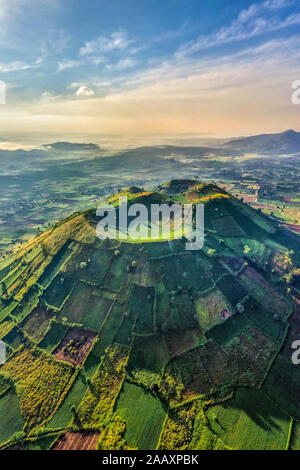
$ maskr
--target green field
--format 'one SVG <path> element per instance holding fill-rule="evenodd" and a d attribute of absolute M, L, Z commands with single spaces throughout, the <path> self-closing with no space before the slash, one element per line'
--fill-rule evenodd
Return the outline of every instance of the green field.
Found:
<path fill-rule="evenodd" d="M 292 362 L 279 355 L 272 367 L 263 386 L 263 390 L 284 410 L 298 420 L 300 420 L 299 398 L 300 394 L 300 371 L 299 367 L 293 365 Z"/>
<path fill-rule="evenodd" d="M 57 438 L 59 434 L 55 434 L 47 436 L 46 436 L 39 438 L 36 440 L 32 442 L 27 443 L 27 445 L 26 450 L 35 451 L 39 451 L 48 450 L 52 445 Z"/>
<path fill-rule="evenodd" d="M 8 440 L 14 433 L 21 431 L 24 425 L 24 421 L 21 413 L 20 406 L 18 398 L 16 394 L 12 389 L 0 397 L 0 442 L 4 442 Z"/>
<path fill-rule="evenodd" d="M 116 404 L 115 413 L 123 418 L 126 422 L 126 431 L 124 437 L 129 447 L 148 450 L 156 448 L 166 415 L 166 413 L 160 401 L 148 392 L 145 392 L 142 388 L 130 383 L 125 382 Z"/>
<path fill-rule="evenodd" d="M 71 411 L 70 406 L 73 405 L 77 408 L 81 401 L 84 395 L 86 388 L 86 378 L 81 372 L 76 379 L 67 395 L 58 410 L 47 425 L 47 428 L 52 428 L 54 429 L 62 427 L 66 427 L 71 421 L 73 416 Z"/>
<path fill-rule="evenodd" d="M 243 388 L 239 388 L 232 399 L 222 404 L 211 407 L 207 413 L 212 429 L 229 447 L 239 450 L 285 450 L 288 436 L 290 421 L 290 417 L 285 413 L 261 391 Z"/>
<path fill-rule="evenodd" d="M 136 336 L 133 345 L 132 350 L 128 364 L 128 370 L 141 369 L 145 369 L 151 372 L 160 373 L 162 369 L 166 364 L 169 356 L 167 346 L 163 336 L 156 336 Z"/>
<path fill-rule="evenodd" d="M 65 262 L 72 253 L 72 250 L 69 248 L 70 242 L 69 240 L 60 251 L 55 255 L 50 264 L 46 269 L 41 277 L 38 282 L 41 285 L 45 288 L 48 287 L 48 286 L 59 271 Z"/>
<path fill-rule="evenodd" d="M 244 330 L 249 324 L 246 317 L 242 314 L 238 313 L 229 318 L 222 324 L 217 326 L 212 329 L 207 333 L 207 337 L 215 340 L 220 346 L 224 346 L 229 342 L 236 336 Z"/>
<path fill-rule="evenodd" d="M 112 304 L 112 300 L 100 297 L 97 295 L 91 295 L 86 305 L 82 316 L 81 323 L 86 327 L 92 330 L 97 332 L 101 327 Z"/>
<path fill-rule="evenodd" d="M 280 318 L 276 321 L 276 317 L 267 310 L 260 304 L 254 299 L 251 296 L 244 304 L 245 308 L 244 315 L 253 323 L 260 328 L 269 336 L 275 341 L 280 343 L 286 330 L 287 325 Z"/>
<path fill-rule="evenodd" d="M 290 450 L 300 450 L 300 422 L 294 422 L 293 425 L 291 437 L 290 446 Z"/>
<path fill-rule="evenodd" d="M 51 352 L 57 347 L 65 335 L 69 327 L 58 322 L 52 322 L 50 328 L 42 340 L 39 344 L 39 347 L 46 350 L 46 351 Z"/>

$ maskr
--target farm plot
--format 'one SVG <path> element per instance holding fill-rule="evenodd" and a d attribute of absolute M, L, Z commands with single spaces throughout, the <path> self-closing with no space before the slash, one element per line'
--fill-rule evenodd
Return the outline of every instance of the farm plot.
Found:
<path fill-rule="evenodd" d="M 217 286 L 221 291 L 226 298 L 231 304 L 232 306 L 236 306 L 247 294 L 247 292 L 234 276 L 230 275 L 226 276 L 222 280 L 217 283 Z"/>
<path fill-rule="evenodd" d="M 77 328 L 70 328 L 57 348 L 53 351 L 53 355 L 59 360 L 62 361 L 67 362 L 75 366 L 82 365 L 90 350 L 91 349 L 96 335 L 95 334 L 85 330 Z"/>
<path fill-rule="evenodd" d="M 143 251 L 151 258 L 161 257 L 170 255 L 170 247 L 168 242 L 157 242 L 153 243 L 146 243 L 142 244 L 143 248 Z"/>
<path fill-rule="evenodd" d="M 249 259 L 257 266 L 260 268 L 265 268 L 271 260 L 272 250 L 269 246 L 267 246 L 265 241 L 261 242 L 257 240 L 249 238 L 246 238 L 242 240 L 244 247 L 248 246 L 250 250 L 248 250 L 247 257 Z"/>
<path fill-rule="evenodd" d="M 60 270 L 64 263 L 65 263 L 72 253 L 70 246 L 71 241 L 69 239 L 66 243 L 53 258 L 50 264 L 46 268 L 42 276 L 38 281 L 39 284 L 45 288 L 49 285 L 56 275 Z"/>
<path fill-rule="evenodd" d="M 113 305 L 108 317 L 105 321 L 100 332 L 100 341 L 107 345 L 111 344 L 114 340 L 119 329 L 124 314 L 125 308 L 123 305 L 116 301 Z"/>
<path fill-rule="evenodd" d="M 154 335 L 152 336 L 135 336 L 133 345 L 128 364 L 128 370 L 133 371 L 137 369 L 144 369 L 151 372 L 159 374 L 168 361 L 168 349 L 163 336 Z"/>
<path fill-rule="evenodd" d="M 55 442 L 58 436 L 58 434 L 51 434 L 48 436 L 44 436 L 39 438 L 35 440 L 31 440 L 28 442 L 26 442 L 26 450 L 33 451 L 38 451 L 49 450 L 54 442 Z"/>
<path fill-rule="evenodd" d="M 114 405 L 125 375 L 125 365 L 127 360 L 128 348 L 120 345 L 114 345 L 107 348 L 103 359 L 98 369 L 93 377 L 84 397 L 78 408 L 77 415 L 79 420 L 82 425 L 91 425 L 99 426 L 108 420 L 112 415 Z"/>
<path fill-rule="evenodd" d="M 84 326 L 93 330 L 97 332 L 101 327 L 106 317 L 113 302 L 113 300 L 95 295 L 92 294 L 89 299 L 85 307 L 82 315 L 81 322 Z"/>
<path fill-rule="evenodd" d="M 255 327 L 251 326 L 236 337 L 224 347 L 230 359 L 230 366 L 233 373 L 233 382 L 237 385 L 241 385 L 255 387 L 260 387 L 265 378 L 266 373 L 268 370 L 270 365 L 276 356 L 278 351 L 278 345 L 268 337 L 264 335 L 262 331 Z"/>
<path fill-rule="evenodd" d="M 214 228 L 221 236 L 237 237 L 241 237 L 245 236 L 245 233 L 237 223 L 234 218 L 228 215 L 229 216 L 218 217 L 220 218 L 214 218 L 212 221 Z"/>
<path fill-rule="evenodd" d="M 115 338 L 115 342 L 120 344 L 122 345 L 129 346 L 132 340 L 133 332 L 136 321 L 134 318 L 130 317 L 123 317 L 123 320 L 117 334 Z"/>
<path fill-rule="evenodd" d="M 125 381 L 122 389 L 116 403 L 115 413 L 126 421 L 126 429 L 124 437 L 126 442 L 131 448 L 135 448 L 143 450 L 151 450 L 156 448 L 166 415 L 166 413 L 160 401 L 150 393 L 138 386 Z"/>
<path fill-rule="evenodd" d="M 14 327 L 2 340 L 9 346 L 13 349 L 17 349 L 21 344 L 24 344 L 25 340 L 24 336 L 22 332 L 18 327 Z"/>
<path fill-rule="evenodd" d="M 17 395 L 14 390 L 10 390 L 0 397 L 0 417 L 1 415 L 0 424 L 0 443 L 4 443 L 15 433 L 21 431 L 24 425 L 24 420 L 21 413 L 19 401 Z"/>
<path fill-rule="evenodd" d="M 1 299 L 0 300 L 0 322 L 1 322 L 15 309 L 18 304 L 18 302 L 14 301 L 5 301 Z"/>
<path fill-rule="evenodd" d="M 189 294 L 183 293 L 179 293 L 179 294 L 170 298 L 171 297 L 162 296 L 165 298 L 158 298 L 158 306 L 157 325 L 162 332 L 183 330 L 188 328 L 192 329 L 194 328 L 198 328 L 198 324 L 196 312 L 194 304 L 192 298 Z M 161 299 L 165 302 L 169 299 L 170 303 L 161 303 Z M 165 311 L 160 310 L 164 307 Z M 163 319 L 163 313 L 165 316 Z M 160 325 L 159 322 L 163 322 Z"/>
<path fill-rule="evenodd" d="M 254 299 L 251 296 L 244 304 L 244 315 L 248 318 L 250 322 L 254 324 L 261 329 L 275 341 L 279 343 L 281 342 L 286 332 L 287 324 L 279 318 L 277 318 L 267 310 L 260 304 Z"/>
<path fill-rule="evenodd" d="M 225 256 L 221 258 L 222 264 L 226 267 L 227 271 L 229 269 L 232 273 L 236 273 L 241 270 L 244 266 L 245 264 L 245 260 L 236 256 Z"/>
<path fill-rule="evenodd" d="M 84 250 L 84 256 L 81 257 L 79 261 L 80 270 L 79 277 L 84 281 L 95 285 L 100 286 L 111 264 L 113 256 L 113 252 L 109 250 L 96 249 L 91 252 Z"/>
<path fill-rule="evenodd" d="M 167 326 L 167 322 L 172 309 L 171 302 L 171 297 L 168 293 L 164 292 L 159 293 L 157 287 L 156 300 L 156 313 L 155 317 L 156 323 L 156 327 L 161 330 Z"/>
<path fill-rule="evenodd" d="M 213 384 L 204 366 L 200 356 L 200 350 L 203 348 L 198 348 L 198 349 L 190 351 L 172 360 L 167 366 L 164 371 L 160 381 L 160 391 L 171 404 L 177 404 L 194 397 L 197 396 L 209 394 L 213 389 Z"/>
<path fill-rule="evenodd" d="M 18 354 L 13 355 L 6 364 L 2 366 L 2 371 L 7 374 L 14 381 L 16 392 L 20 402 L 22 414 L 26 423 L 27 431 L 43 423 L 55 410 L 60 400 L 67 391 L 69 381 L 72 375 L 72 370 L 70 366 L 64 363 L 58 362 L 51 356 L 37 349 L 31 350 L 23 348 Z"/>
<path fill-rule="evenodd" d="M 103 280 L 102 284 L 104 287 L 113 291 L 118 291 L 121 287 L 124 281 L 124 273 L 126 273 L 127 267 L 131 265 L 131 264 L 135 257 L 125 254 L 120 254 L 114 258 L 112 263 L 106 275 Z"/>
<path fill-rule="evenodd" d="M 99 439 L 100 433 L 76 432 L 68 432 L 61 436 L 51 449 L 52 450 L 96 450 L 97 444 Z"/>
<path fill-rule="evenodd" d="M 290 450 L 300 450 L 300 422 L 294 422 L 292 432 L 290 444 Z"/>
<path fill-rule="evenodd" d="M 12 317 L 19 323 L 23 321 L 33 310 L 34 308 L 38 306 L 41 293 L 40 289 L 35 285 L 25 294 L 25 295 L 22 301 L 18 303 L 18 304 L 15 309 L 11 312 Z"/>
<path fill-rule="evenodd" d="M 282 353 L 289 361 L 293 352 L 292 345 L 294 341 L 298 341 L 300 338 L 300 304 L 289 319 L 288 323 L 290 326 L 283 348 Z"/>
<path fill-rule="evenodd" d="M 46 426 L 47 428 L 52 429 L 63 428 L 67 426 L 71 422 L 74 417 L 71 411 L 70 406 L 75 406 L 76 410 L 79 405 L 85 393 L 87 387 L 86 378 L 81 371 L 77 377 L 68 393 L 65 397 L 62 403 L 52 418 Z"/>
<path fill-rule="evenodd" d="M 230 342 L 230 341 L 247 327 L 249 323 L 246 317 L 239 313 L 235 314 L 226 320 L 223 324 L 215 326 L 214 328 L 207 332 L 206 336 L 213 339 L 215 341 L 221 346 L 223 346 Z"/>
<path fill-rule="evenodd" d="M 60 313 L 60 319 L 66 317 L 70 323 L 71 322 L 80 323 L 83 315 L 84 310 L 87 304 L 89 299 L 92 294 L 93 288 L 84 284 L 79 282 L 80 283 L 76 284 L 71 294 L 66 302 L 63 307 Z"/>
<path fill-rule="evenodd" d="M 224 322 L 227 317 L 233 315 L 233 308 L 223 295 L 219 289 L 215 289 L 204 296 L 198 296 L 195 300 L 195 306 L 197 314 L 200 327 L 207 331 L 218 324 Z"/>
<path fill-rule="evenodd" d="M 291 360 L 286 360 L 283 356 L 279 355 L 273 365 L 263 385 L 263 389 L 267 395 L 271 397 L 282 409 L 298 420 L 300 420 L 299 398 L 300 394 L 300 369 L 292 364 Z"/>
<path fill-rule="evenodd" d="M 15 325 L 14 321 L 10 318 L 8 318 L 0 324 L 0 339 L 1 339 L 11 331 Z"/>
<path fill-rule="evenodd" d="M 52 352 L 60 343 L 62 339 L 65 335 L 68 329 L 68 326 L 58 322 L 54 321 L 52 321 L 49 329 L 43 339 L 42 339 L 38 345 L 40 348 L 44 349 L 49 352 Z"/>
<path fill-rule="evenodd" d="M 60 309 L 72 290 L 73 286 L 72 280 L 68 278 L 65 278 L 61 275 L 56 276 L 43 295 L 43 298 L 47 304 L 56 308 L 56 309 Z"/>
<path fill-rule="evenodd" d="M 262 275 L 256 271 L 253 267 L 247 266 L 238 276 L 241 283 L 249 293 L 253 297 L 268 310 L 281 316 L 285 317 L 288 312 L 288 305 L 279 295 L 268 282 L 264 279 Z"/>
<path fill-rule="evenodd" d="M 37 342 L 41 341 L 45 334 L 48 328 L 51 317 L 51 315 L 43 306 L 39 306 L 34 309 L 30 315 L 26 318 L 22 325 L 22 328 L 33 341 Z"/>
<path fill-rule="evenodd" d="M 167 258 L 159 263 L 159 270 L 163 267 L 162 273 L 163 275 L 163 280 L 166 290 L 170 291 L 173 290 L 177 290 L 179 286 L 184 290 L 192 289 L 199 290 L 206 289 L 209 284 L 210 285 L 208 271 L 209 269 L 207 263 L 201 263 L 202 258 L 198 257 L 192 256 L 186 252 L 186 254 L 178 257 Z M 172 276 L 169 275 L 172 271 Z"/>
<path fill-rule="evenodd" d="M 188 329 L 183 331 L 177 332 L 170 332 L 165 334 L 165 339 L 168 347 L 169 353 L 171 357 L 181 354 L 185 351 L 200 344 L 203 339 L 203 335 L 199 329 Z"/>
<path fill-rule="evenodd" d="M 211 407 L 207 413 L 210 424 L 214 432 L 229 446 L 234 449 L 241 450 L 284 450 L 287 442 L 290 420 L 289 416 L 260 391 L 251 389 L 239 388 L 232 399 L 222 404 Z"/>
<path fill-rule="evenodd" d="M 131 292 L 128 302 L 128 309 L 130 313 L 133 317 L 138 318 L 137 324 L 135 329 L 136 333 L 143 334 L 153 333 L 154 325 L 153 314 L 155 298 L 155 287 L 148 287 L 140 286 L 135 284 Z"/>
<path fill-rule="evenodd" d="M 194 403 L 178 408 L 170 409 L 160 437 L 159 450 L 186 450 L 192 438 L 194 421 L 196 412 L 196 407 Z"/>

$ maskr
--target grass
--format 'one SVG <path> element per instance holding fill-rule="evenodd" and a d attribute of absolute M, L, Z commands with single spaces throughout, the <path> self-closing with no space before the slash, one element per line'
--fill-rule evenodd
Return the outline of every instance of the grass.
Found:
<path fill-rule="evenodd" d="M 53 357 L 37 349 L 31 350 L 22 347 L 18 352 L 13 355 L 6 364 L 2 366 L 2 371 L 8 375 L 14 382 L 17 395 L 19 399 L 23 416 L 25 420 L 27 429 L 31 429 L 43 423 L 55 410 L 59 401 L 67 390 L 67 387 L 72 374 L 72 370 L 70 366 L 64 363 L 55 361 Z"/>
<path fill-rule="evenodd" d="M 121 417 L 126 421 L 126 429 L 124 437 L 128 445 L 132 448 L 137 448 L 143 450 L 150 450 L 156 448 L 166 415 L 166 413 L 161 403 L 158 399 L 142 388 L 125 381 L 123 387 L 116 404 L 115 413 Z"/>
<path fill-rule="evenodd" d="M 293 425 L 291 437 L 290 446 L 290 450 L 300 450 L 300 422 L 294 422 Z"/>
<path fill-rule="evenodd" d="M 229 446 L 234 449 L 241 450 L 284 450 L 286 445 L 289 431 L 290 417 L 285 413 L 261 391 L 243 388 L 236 390 L 234 397 L 230 400 L 222 404 L 211 407 L 207 413 L 213 431 Z"/>
<path fill-rule="evenodd" d="M 244 307 L 245 307 L 244 314 L 249 320 L 251 322 L 261 329 L 269 336 L 274 340 L 280 343 L 286 330 L 286 323 L 285 323 L 279 319 L 275 320 L 274 315 L 272 314 L 254 299 L 251 297 L 245 302 Z"/>
<path fill-rule="evenodd" d="M 101 327 L 112 304 L 112 300 L 100 297 L 97 295 L 91 295 L 87 303 L 82 316 L 81 322 L 84 326 L 97 332 Z"/>
<path fill-rule="evenodd" d="M 300 394 L 300 371 L 299 367 L 293 365 L 292 362 L 279 355 L 272 367 L 263 386 L 263 390 L 284 410 L 297 420 L 300 420 L 299 398 Z"/>
<path fill-rule="evenodd" d="M 217 283 L 217 285 L 222 292 L 223 294 L 234 307 L 237 304 L 247 295 L 247 291 L 241 285 L 234 276 L 229 275 L 225 277 L 221 280 L 221 281 Z"/>
<path fill-rule="evenodd" d="M 78 283 L 73 290 L 72 293 L 64 305 L 60 313 L 60 318 L 66 317 L 69 322 L 73 322 L 80 323 L 83 315 L 84 310 L 87 304 L 92 292 L 92 288 L 83 284 L 84 283 Z"/>
<path fill-rule="evenodd" d="M 69 247 L 71 241 L 67 241 L 66 243 L 61 249 L 54 257 L 51 262 L 47 267 L 38 282 L 41 285 L 45 288 L 48 287 L 48 286 L 59 271 L 65 262 L 72 253 L 72 251 Z"/>
<path fill-rule="evenodd" d="M 126 346 L 129 346 L 131 342 L 132 338 L 133 329 L 135 324 L 135 319 L 131 317 L 126 317 L 122 323 L 118 332 L 115 339 L 115 342 Z"/>
<path fill-rule="evenodd" d="M 163 336 L 136 336 L 133 345 L 130 357 L 128 363 L 128 370 L 141 369 L 145 369 L 155 373 L 160 373 L 162 369 L 166 364 L 168 360 L 168 350 Z"/>
<path fill-rule="evenodd" d="M 50 449 L 52 445 L 57 438 L 59 434 L 52 434 L 48 436 L 44 436 L 39 438 L 34 441 L 28 443 L 26 449 L 26 450 L 35 451 L 41 451 Z"/>
<path fill-rule="evenodd" d="M 14 327 L 3 339 L 3 341 L 7 344 L 13 349 L 17 349 L 20 345 L 24 343 L 24 336 L 22 332 L 18 327 Z"/>
<path fill-rule="evenodd" d="M 136 330 L 137 333 L 142 334 L 153 333 L 153 313 L 155 297 L 155 289 L 152 287 L 146 287 L 142 286 L 134 285 L 129 298 L 128 304 L 128 308 L 131 314 L 138 319 Z"/>
<path fill-rule="evenodd" d="M 1 415 L 0 424 L 0 443 L 6 442 L 14 433 L 21 431 L 24 425 L 24 420 L 21 413 L 19 401 L 16 393 L 12 389 L 6 393 L 0 398 L 0 417 Z"/>
<path fill-rule="evenodd" d="M 45 334 L 46 334 L 51 316 L 45 309 L 41 307 L 37 307 L 25 320 L 22 325 L 22 329 L 35 341 L 37 342 L 41 341 Z"/>
<path fill-rule="evenodd" d="M 92 378 L 90 386 L 86 389 L 86 393 L 78 409 L 77 417 L 82 425 L 87 425 L 98 426 L 105 423 L 112 415 L 114 404 L 124 379 L 124 370 L 127 358 L 128 348 L 120 345 L 112 345 L 106 351 L 104 357 L 98 369 Z"/>
<path fill-rule="evenodd" d="M 56 276 L 50 285 L 45 292 L 43 296 L 44 299 L 48 305 L 53 306 L 58 309 L 60 308 L 70 293 L 73 287 L 73 283 L 70 279 L 64 278 L 60 276 Z"/>
<path fill-rule="evenodd" d="M 223 319 L 221 314 L 223 310 L 226 310 L 232 314 L 233 310 L 229 303 L 222 294 L 219 289 L 214 289 L 205 296 L 197 297 L 195 300 L 195 306 L 198 319 L 200 326 L 206 331 L 210 330 L 213 327 L 220 323 L 224 323 L 224 319 Z"/>
<path fill-rule="evenodd" d="M 116 301 L 112 307 L 112 308 L 108 317 L 102 327 L 100 334 L 100 339 L 108 345 L 108 344 L 112 343 L 117 333 L 123 317 L 125 309 L 123 305 Z"/>
<path fill-rule="evenodd" d="M 236 314 L 231 317 L 227 319 L 224 323 L 215 327 L 208 332 L 206 336 L 213 339 L 221 346 L 223 346 L 230 342 L 233 338 L 243 331 L 248 325 L 248 321 L 244 315 L 240 314 Z"/>
<path fill-rule="evenodd" d="M 83 397 L 87 386 L 85 377 L 81 372 L 76 379 L 61 405 L 48 424 L 47 423 L 47 428 L 56 428 L 65 427 L 72 421 L 73 415 L 69 406 L 74 405 L 76 409 L 79 405 Z"/>
<path fill-rule="evenodd" d="M 68 329 L 68 326 L 60 323 L 58 322 L 52 322 L 50 328 L 47 333 L 39 344 L 39 347 L 46 350 L 46 351 L 51 352 L 58 346 L 65 335 Z"/>

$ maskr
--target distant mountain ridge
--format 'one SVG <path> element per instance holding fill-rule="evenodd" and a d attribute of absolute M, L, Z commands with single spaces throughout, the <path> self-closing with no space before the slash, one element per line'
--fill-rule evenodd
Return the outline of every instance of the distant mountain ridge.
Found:
<path fill-rule="evenodd" d="M 92 143 L 80 143 L 60 142 L 56 142 L 54 143 L 45 145 L 46 148 L 58 151 L 67 151 L 65 152 L 72 151 L 99 151 L 100 147 L 96 144 Z"/>
<path fill-rule="evenodd" d="M 293 130 L 288 130 L 281 133 L 273 134 L 263 134 L 254 136 L 231 140 L 225 143 L 224 146 L 228 147 L 248 153 L 257 153 L 267 155 L 276 155 L 300 153 L 300 133 Z"/>

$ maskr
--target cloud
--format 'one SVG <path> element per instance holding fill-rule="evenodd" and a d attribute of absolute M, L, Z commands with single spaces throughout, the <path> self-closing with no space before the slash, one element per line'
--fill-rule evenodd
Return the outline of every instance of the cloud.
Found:
<path fill-rule="evenodd" d="M 42 42 L 41 49 L 43 56 L 47 57 L 45 56 L 60 54 L 67 48 L 71 40 L 71 36 L 64 30 L 50 30 L 45 37 Z"/>
<path fill-rule="evenodd" d="M 76 67 L 82 64 L 80 63 L 82 62 L 75 60 L 64 60 L 59 62 L 58 61 L 57 68 L 57 72 L 59 72 L 72 68 Z"/>
<path fill-rule="evenodd" d="M 76 95 L 80 97 L 81 96 L 86 96 L 84 97 L 90 96 L 94 96 L 95 94 L 93 90 L 92 89 L 85 86 L 81 86 L 76 92 Z"/>
<path fill-rule="evenodd" d="M 236 19 L 233 20 L 230 25 L 221 28 L 217 31 L 209 35 L 201 35 L 195 40 L 190 41 L 180 47 L 177 53 L 178 57 L 182 57 L 187 55 L 191 55 L 207 48 L 227 43 L 239 41 L 252 38 L 267 32 L 273 32 L 293 25 L 300 24 L 300 14 L 295 13 L 284 18 L 276 16 L 276 12 L 285 8 L 294 2 L 287 0 L 267 0 L 262 3 L 254 3 L 240 12 Z"/>
<path fill-rule="evenodd" d="M 127 33 L 124 31 L 118 31 L 114 32 L 108 36 L 100 36 L 94 40 L 86 42 L 79 52 L 81 56 L 100 54 L 117 50 L 123 50 L 130 46 L 134 41 L 131 39 L 129 39 Z"/>
<path fill-rule="evenodd" d="M 46 104 L 49 103 L 53 103 L 58 101 L 63 98 L 62 97 L 62 96 L 58 94 L 59 95 L 54 95 L 54 94 L 48 91 L 46 91 L 42 93 L 41 98 L 41 102 Z"/>
<path fill-rule="evenodd" d="M 106 66 L 107 70 L 113 71 L 124 70 L 133 67 L 136 63 L 136 61 L 131 58 L 126 58 L 119 60 L 117 63 L 113 64 L 109 64 Z"/>
<path fill-rule="evenodd" d="M 42 62 L 41 58 L 34 61 L 36 62 L 31 63 L 27 63 L 20 61 L 14 61 L 4 64 L 5 63 L 0 63 L 0 71 L 1 73 L 5 73 L 21 71 L 34 68 L 39 66 Z"/>

